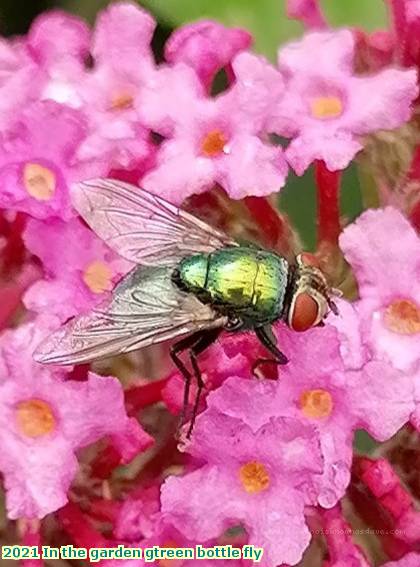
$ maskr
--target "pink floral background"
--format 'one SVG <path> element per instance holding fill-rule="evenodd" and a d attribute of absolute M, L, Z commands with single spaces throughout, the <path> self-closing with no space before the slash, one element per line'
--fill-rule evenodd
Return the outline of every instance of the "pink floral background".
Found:
<path fill-rule="evenodd" d="M 304 25 L 303 34 L 279 46 L 275 62 L 256 52 L 250 32 L 207 19 L 177 27 L 164 44 L 164 60 L 157 63 L 152 46 L 156 21 L 146 10 L 130 2 L 109 3 L 92 26 L 68 12 L 53 10 L 36 17 L 26 35 L 0 38 L 0 469 L 4 503 L 0 513 L 1 544 L 95 547 L 181 547 L 252 544 L 264 548 L 261 567 L 291 566 L 330 567 L 420 567 L 420 128 L 419 124 L 420 0 L 388 0 L 389 27 L 373 33 L 355 27 L 333 27 L 316 0 L 288 0 L 281 8 Z M 259 380 L 252 375 L 253 363 L 263 350 L 252 333 L 224 336 L 199 360 L 207 387 L 191 439 L 177 442 L 177 417 L 182 407 L 183 377 L 170 365 L 167 344 L 89 365 L 70 367 L 43 366 L 32 359 L 33 350 L 52 330 L 101 302 L 132 265 L 106 246 L 80 218 L 72 204 L 71 185 L 93 177 L 110 177 L 130 182 L 183 207 L 235 237 L 252 240 L 291 259 L 303 249 L 302 234 L 278 203 L 277 193 L 307 171 L 316 187 L 316 256 L 331 285 L 342 290 L 338 316 L 329 315 L 325 326 L 297 334 L 280 321 L 273 331 L 290 363 L 278 369 L 268 365 Z M 350 165 L 359 168 L 364 210 L 354 219 L 343 213 L 343 173 Z M 121 561 L 114 565 L 142 567 L 143 560 Z M 220 567 L 250 562 L 206 561 Z M 43 559 L 28 559 L 23 567 L 42 565 Z"/>

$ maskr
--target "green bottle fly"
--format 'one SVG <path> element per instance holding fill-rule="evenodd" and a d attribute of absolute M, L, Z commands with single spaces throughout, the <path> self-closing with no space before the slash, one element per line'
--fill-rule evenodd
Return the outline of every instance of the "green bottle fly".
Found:
<path fill-rule="evenodd" d="M 174 276 L 175 282 L 184 290 L 195 294 L 202 301 L 216 306 L 222 313 L 224 307 L 227 312 L 234 312 L 243 320 L 243 328 L 249 328 L 268 324 L 280 318 L 283 308 L 289 269 L 287 261 L 275 253 L 250 247 L 243 246 L 226 248 L 207 255 L 201 254 L 190 256 L 182 260 Z"/>

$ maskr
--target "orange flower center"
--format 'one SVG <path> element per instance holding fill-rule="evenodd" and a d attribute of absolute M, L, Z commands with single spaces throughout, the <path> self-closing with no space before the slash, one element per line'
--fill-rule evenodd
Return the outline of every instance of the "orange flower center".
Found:
<path fill-rule="evenodd" d="M 334 96 L 328 96 L 324 97 L 319 97 L 312 100 L 310 104 L 311 108 L 311 112 L 314 117 L 320 119 L 324 119 L 335 118 L 341 115 L 343 110 L 343 106 L 342 102 L 338 97 Z"/>
<path fill-rule="evenodd" d="M 29 195 L 40 201 L 48 201 L 53 197 L 56 187 L 56 178 L 55 173 L 47 168 L 35 163 L 28 163 L 24 165 L 23 174 L 23 183 Z"/>
<path fill-rule="evenodd" d="M 333 400 L 331 394 L 327 391 L 322 389 L 306 390 L 301 394 L 299 402 L 300 408 L 305 416 L 309 418 L 314 418 L 316 419 L 328 417 L 332 413 L 333 407 Z"/>
<path fill-rule="evenodd" d="M 227 143 L 227 139 L 223 133 L 219 130 L 213 130 L 208 133 L 204 138 L 201 145 L 201 153 L 207 157 L 215 157 L 219 155 L 224 152 L 225 147 Z"/>
<path fill-rule="evenodd" d="M 101 261 L 94 261 L 88 265 L 83 274 L 83 280 L 90 290 L 94 293 L 99 294 L 108 291 L 112 288 L 111 282 L 112 278 L 112 272 L 109 266 L 105 263 Z"/>
<path fill-rule="evenodd" d="M 239 477 L 245 491 L 249 493 L 258 493 L 267 489 L 270 484 L 270 476 L 265 466 L 261 463 L 256 461 L 252 461 L 241 466 L 239 472 Z"/>
<path fill-rule="evenodd" d="M 42 436 L 52 432 L 55 427 L 55 419 L 50 405 L 44 401 L 37 399 L 32 399 L 21 402 L 17 405 L 17 420 L 19 429 L 28 437 L 34 438 Z"/>
<path fill-rule="evenodd" d="M 118 111 L 121 110 L 125 110 L 129 109 L 133 107 L 134 99 L 130 94 L 126 93 L 120 93 L 112 98 L 111 101 L 110 110 Z"/>
<path fill-rule="evenodd" d="M 384 315 L 384 321 L 386 326 L 392 331 L 399 334 L 410 335 L 420 333 L 420 308 L 417 304 L 410 300 L 404 299 L 403 299 L 392 302 L 387 308 Z"/>

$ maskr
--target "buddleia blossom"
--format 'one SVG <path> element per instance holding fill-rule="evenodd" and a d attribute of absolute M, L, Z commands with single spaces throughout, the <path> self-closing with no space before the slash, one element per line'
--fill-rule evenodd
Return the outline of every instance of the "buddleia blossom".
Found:
<path fill-rule="evenodd" d="M 122 276 L 129 271 L 132 265 L 118 256 L 112 251 L 78 219 L 74 218 L 66 223 L 56 218 L 46 225 L 41 221 L 32 219 L 28 222 L 24 234 L 26 249 L 41 261 L 45 277 L 32 286 L 24 298 L 25 303 L 29 310 L 41 313 L 48 309 L 49 313 L 56 315 L 63 321 L 74 315 L 87 310 L 102 301 Z M 62 301 L 66 296 L 69 301 Z"/>
<path fill-rule="evenodd" d="M 150 437 L 136 424 L 135 431 L 124 410 L 122 391 L 117 381 L 110 377 L 101 377 L 91 372 L 86 382 L 66 381 L 66 371 L 45 369 L 32 361 L 32 351 L 49 329 L 39 320 L 3 334 L 0 345 L 2 357 L 1 407 L 1 428 L 0 441 L 1 447 L 0 467 L 5 479 L 8 514 L 10 518 L 40 518 L 64 505 L 67 500 L 67 492 L 79 466 L 75 454 L 76 450 L 94 442 L 106 435 L 125 436 L 130 429 L 136 438 L 137 450 L 141 450 L 150 445 Z"/>
<path fill-rule="evenodd" d="M 180 547 L 252 544 L 263 548 L 261 566 L 308 564 L 329 567 L 370 567 L 374 562 L 370 533 L 355 537 L 360 522 L 377 530 L 375 544 L 386 567 L 417 567 L 420 527 L 418 474 L 420 415 L 420 248 L 417 230 L 420 226 L 418 123 L 419 12 L 416 1 L 389 2 L 393 27 L 375 32 L 331 28 L 317 0 L 289 0 L 285 6 L 289 15 L 302 21 L 308 32 L 279 47 L 277 65 L 252 50 L 252 38 L 248 31 L 206 19 L 175 29 L 163 47 L 163 60 L 157 63 L 152 46 L 156 23 L 149 13 L 133 3 L 115 2 L 99 13 L 92 28 L 80 18 L 56 10 L 37 17 L 25 37 L 0 39 L 0 470 L 3 475 L 8 519 L 16 520 L 19 543 L 34 545 L 61 541 L 82 547 Z M 165 344 L 121 356 L 109 363 L 115 376 L 99 376 L 102 366 L 53 367 L 35 363 L 32 354 L 43 338 L 69 318 L 99 306 L 132 266 L 95 235 L 72 206 L 72 184 L 88 178 L 109 176 L 127 180 L 177 204 L 182 204 L 238 239 L 260 242 L 292 259 L 302 244 L 293 222 L 277 210 L 276 193 L 286 184 L 289 166 L 299 175 L 314 164 L 318 203 L 316 264 L 321 265 L 331 284 L 344 290 L 344 297 L 334 299 L 339 314 L 330 314 L 319 327 L 299 334 L 280 321 L 273 330 L 278 346 L 290 361 L 279 368 L 265 359 L 268 353 L 251 334 L 224 333 L 199 359 L 205 385 L 196 408 L 198 417 L 190 439 L 177 427 L 185 396 L 183 375 L 171 365 Z M 393 204 L 348 219 L 339 206 L 341 171 L 360 156 L 364 160 L 360 184 L 365 202 Z M 360 455 L 354 439 L 362 428 L 376 445 L 374 454 Z M 145 560 L 114 560 L 108 566 L 144 567 Z M 195 404 L 199 388 L 192 382 L 188 402 Z M 228 565 L 248 564 L 243 558 Z"/>
<path fill-rule="evenodd" d="M 387 208 L 379 211 L 368 211 L 361 215 L 357 221 L 346 228 L 340 238 L 340 245 L 347 259 L 352 266 L 358 281 L 360 299 L 355 306 L 360 317 L 364 343 L 368 345 L 377 356 L 391 361 L 394 366 L 406 371 L 419 364 L 420 340 L 420 291 L 419 287 L 420 259 L 420 239 L 406 218 L 397 209 Z M 383 277 L 390 273 L 399 274 L 404 273 L 404 277 Z"/>
<path fill-rule="evenodd" d="M 415 69 L 407 70 L 389 68 L 371 76 L 358 76 L 354 71 L 354 60 L 355 38 L 349 30 L 307 33 L 302 40 L 292 43 L 280 49 L 278 55 L 278 65 L 285 81 L 285 94 L 270 110 L 267 127 L 273 132 L 292 139 L 286 150 L 287 160 L 298 174 L 302 174 L 313 160 L 323 160 L 330 170 L 344 169 L 363 147 L 361 136 L 383 129 L 393 129 L 407 121 L 411 114 L 411 104 L 417 95 L 417 75 Z M 246 82 L 248 78 L 247 74 L 238 75 L 238 80 Z"/>
<path fill-rule="evenodd" d="M 250 538 L 249 543 L 264 547 L 264 554 L 261 561 L 261 565 L 274 565 L 281 562 L 296 563 L 311 538 L 304 518 L 304 505 L 314 503 L 313 488 L 313 477 L 321 474 L 322 460 L 315 433 L 310 425 L 304 425 L 293 419 L 273 419 L 259 427 L 248 420 L 228 416 L 211 408 L 198 419 L 193 442 L 188 450 L 203 466 L 181 478 L 173 477 L 167 480 L 162 488 L 162 510 L 176 528 L 186 535 L 201 540 L 217 537 L 222 531 L 238 522 L 244 525 Z M 203 506 L 207 511 L 203 517 Z"/>

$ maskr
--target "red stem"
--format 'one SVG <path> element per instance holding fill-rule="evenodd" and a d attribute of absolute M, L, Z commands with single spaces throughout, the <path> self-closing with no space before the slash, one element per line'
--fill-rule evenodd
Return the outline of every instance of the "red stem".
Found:
<path fill-rule="evenodd" d="M 250 196 L 244 199 L 244 202 L 253 219 L 261 231 L 267 245 L 275 248 L 280 247 L 283 253 L 287 253 L 290 248 L 288 237 L 289 231 L 286 224 L 280 215 L 266 198 Z"/>
<path fill-rule="evenodd" d="M 318 191 L 318 248 L 322 243 L 327 243 L 337 247 L 338 245 L 338 238 L 341 230 L 340 221 L 340 206 L 339 202 L 341 179 L 341 171 L 337 171 L 333 172 L 329 171 L 323 161 L 316 161 L 315 166 L 315 178 Z"/>

